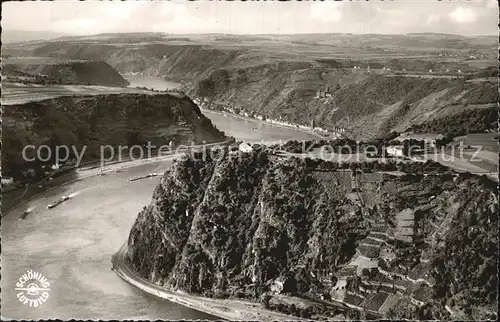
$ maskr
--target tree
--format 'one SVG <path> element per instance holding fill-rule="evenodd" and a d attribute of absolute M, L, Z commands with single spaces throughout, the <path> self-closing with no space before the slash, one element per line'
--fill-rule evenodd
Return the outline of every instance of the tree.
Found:
<path fill-rule="evenodd" d="M 129 147 L 135 145 L 142 145 L 144 141 L 141 134 L 137 131 L 135 130 L 133 130 L 129 132 L 127 136 L 127 144 Z"/>
<path fill-rule="evenodd" d="M 265 294 L 261 297 L 261 301 L 266 309 L 269 309 L 270 308 L 270 304 L 271 296 L 267 294 Z"/>

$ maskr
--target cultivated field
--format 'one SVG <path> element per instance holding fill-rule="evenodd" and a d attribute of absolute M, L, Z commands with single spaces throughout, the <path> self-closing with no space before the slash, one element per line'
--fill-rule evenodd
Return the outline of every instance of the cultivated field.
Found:
<path fill-rule="evenodd" d="M 110 87 L 105 86 L 87 85 L 44 85 L 32 84 L 6 83 L 2 85 L 2 105 L 8 105 L 21 104 L 33 101 L 38 101 L 63 96 L 88 95 L 114 94 L 125 93 L 159 94 L 159 92 L 155 92 L 132 88 Z"/>

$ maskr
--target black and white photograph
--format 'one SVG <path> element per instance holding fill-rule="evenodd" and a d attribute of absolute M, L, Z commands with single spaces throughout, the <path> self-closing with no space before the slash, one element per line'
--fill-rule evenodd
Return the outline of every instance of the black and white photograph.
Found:
<path fill-rule="evenodd" d="M 170 320 L 273 321 L 350 321 L 383 320 L 496 321 L 498 317 L 499 53 L 499 5 L 496 0 L 290 1 L 85 1 L 2 1 L 1 38 L 1 320 L 165 321 Z"/>

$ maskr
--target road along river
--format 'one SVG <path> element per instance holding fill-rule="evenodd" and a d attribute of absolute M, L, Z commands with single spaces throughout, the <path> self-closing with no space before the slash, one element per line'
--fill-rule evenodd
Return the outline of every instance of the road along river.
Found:
<path fill-rule="evenodd" d="M 133 319 L 216 319 L 213 316 L 164 300 L 146 294 L 121 280 L 111 269 L 111 256 L 125 243 L 132 225 L 139 211 L 150 201 L 152 194 L 161 177 L 156 177 L 130 182 L 129 178 L 151 173 L 164 171 L 171 166 L 171 160 L 144 164 L 122 169 L 103 176 L 92 176 L 43 193 L 10 212 L 2 218 L 2 290 L 1 295 L 2 317 L 18 320 L 23 319 L 103 319 Z M 264 139 L 268 141 L 314 138 L 314 135 L 265 123 L 265 132 L 252 130 L 256 124 L 228 115 L 213 118 L 213 123 L 238 140 L 258 142 Z M 28 269 L 44 275 L 50 284 L 49 299 L 39 307 L 31 307 L 20 302 L 17 295 L 23 292 L 15 289 L 19 279 Z M 60 199 L 62 195 L 72 195 L 71 199 L 50 210 L 46 206 L 53 201 Z M 26 219 L 19 219 L 26 209 L 32 209 Z"/>

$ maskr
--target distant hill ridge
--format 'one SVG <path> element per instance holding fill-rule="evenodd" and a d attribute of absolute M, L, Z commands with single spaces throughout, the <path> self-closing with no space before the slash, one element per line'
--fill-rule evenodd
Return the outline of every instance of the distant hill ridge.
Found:
<path fill-rule="evenodd" d="M 47 40 L 61 37 L 68 36 L 68 34 L 59 32 L 47 31 L 34 31 L 12 30 L 7 30 L 3 27 L 1 38 L 3 44 L 20 43 L 31 41 Z"/>
<path fill-rule="evenodd" d="M 264 39 L 253 39 L 245 43 L 246 36 L 232 35 L 228 38 L 211 35 L 183 35 L 191 40 L 175 44 L 161 39 L 166 36 L 147 33 L 149 41 L 136 44 L 139 38 L 134 34 L 120 34 L 107 39 L 59 41 L 7 48 L 5 53 L 15 55 L 48 56 L 59 59 L 104 60 L 121 73 L 138 72 L 148 75 L 166 77 L 183 83 L 190 97 L 207 99 L 216 108 L 235 108 L 273 118 L 280 117 L 289 122 L 309 125 L 314 120 L 317 125 L 326 128 L 337 126 L 350 127 L 349 134 L 357 138 L 364 139 L 382 134 L 395 129 L 402 130 L 456 113 L 469 113 L 465 110 L 487 107 L 497 101 L 497 92 L 494 84 L 484 78 L 496 77 L 496 71 L 485 70 L 483 75 L 473 75 L 494 56 L 496 61 L 496 38 L 491 36 L 475 38 L 462 36 L 422 33 L 407 35 L 355 35 L 323 34 L 269 35 Z M 329 97 L 314 98 L 328 87 Z M 476 82 L 468 82 L 472 78 L 483 78 Z"/>
<path fill-rule="evenodd" d="M 126 86 L 130 83 L 122 77 L 117 71 L 106 62 L 97 60 L 89 61 L 60 61 L 62 62 L 52 61 L 45 62 L 42 60 L 39 62 L 27 60 L 24 62 L 18 59 L 16 63 L 9 64 L 7 59 L 7 63 L 3 65 L 3 71 L 7 76 L 20 72 L 34 76 L 32 77 L 41 76 L 46 77 L 47 82 L 63 84 L 88 85 L 93 85 L 114 86 L 119 87 Z"/>

